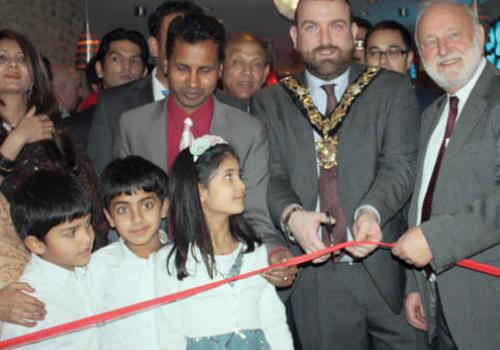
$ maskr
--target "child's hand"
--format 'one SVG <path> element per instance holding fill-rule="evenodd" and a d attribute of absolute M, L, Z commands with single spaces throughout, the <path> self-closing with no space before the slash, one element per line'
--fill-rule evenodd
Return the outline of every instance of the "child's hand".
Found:
<path fill-rule="evenodd" d="M 33 297 L 25 293 L 26 292 L 31 293 L 35 291 L 28 283 L 13 282 L 0 289 L 0 320 L 21 325 L 28 327 L 32 327 L 36 325 L 35 321 L 44 320 L 46 313 L 45 304 Z"/>
<path fill-rule="evenodd" d="M 297 267 L 294 265 L 292 266 L 275 268 L 268 271 L 263 274 L 263 277 L 276 287 L 282 287 L 280 288 L 288 287 L 293 284 L 293 283 L 298 271 Z M 269 264 L 283 263 L 289 259 L 294 257 L 288 250 L 284 249 L 276 252 L 270 256 Z"/>

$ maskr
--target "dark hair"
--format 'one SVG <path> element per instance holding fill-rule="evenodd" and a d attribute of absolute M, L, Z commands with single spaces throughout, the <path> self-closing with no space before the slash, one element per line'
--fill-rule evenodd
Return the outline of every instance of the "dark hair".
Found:
<path fill-rule="evenodd" d="M 188 0 L 172 0 L 170 1 L 166 1 L 156 8 L 154 12 L 150 15 L 148 19 L 148 23 L 149 35 L 160 39 L 159 31 L 163 18 L 169 15 L 174 14 L 186 15 L 189 14 L 203 14 L 203 9 L 199 6 Z"/>
<path fill-rule="evenodd" d="M 32 78 L 32 83 L 31 92 L 27 93 L 28 97 L 27 110 L 28 110 L 35 105 L 37 114 L 47 114 L 53 122 L 56 127 L 61 126 L 62 120 L 57 100 L 54 94 L 46 65 L 41 56 L 30 41 L 23 35 L 15 31 L 6 29 L 0 30 L 0 40 L 11 40 L 16 42 L 20 47 L 27 60 L 28 65 Z M 57 163 L 62 164 L 65 168 L 76 170 L 76 166 L 75 151 L 71 140 L 57 131 L 53 136 L 53 140 L 42 141 L 41 143 L 50 157 Z M 1 99 L 0 104 L 5 104 Z"/>
<path fill-rule="evenodd" d="M 363 18 L 357 17 L 356 16 L 352 18 L 352 22 L 357 24 L 356 25 L 359 27 L 365 28 L 365 29 L 369 30 L 372 26 L 371 22 Z"/>
<path fill-rule="evenodd" d="M 305 0 L 299 0 L 295 9 L 294 14 L 294 18 L 293 22 L 296 27 L 298 24 L 298 15 L 299 9 L 301 5 L 304 1 Z M 349 0 L 344 0 L 349 7 L 351 7 L 350 2 Z M 350 20 L 353 21 L 353 16 L 351 11 L 350 14 Z"/>
<path fill-rule="evenodd" d="M 167 196 L 168 186 L 168 176 L 162 169 L 149 161 L 139 156 L 128 156 L 128 157 L 112 161 L 105 169 L 101 177 L 100 186 L 100 190 L 103 207 L 109 209 L 111 202 L 115 197 L 123 194 L 130 195 L 136 190 L 141 190 L 145 192 L 151 192 L 156 194 L 162 203 Z"/>
<path fill-rule="evenodd" d="M 229 156 L 239 159 L 232 147 L 227 144 L 217 144 L 204 152 L 195 162 L 188 148 L 179 153 L 172 166 L 169 189 L 171 227 L 173 228 L 174 248 L 169 255 L 167 261 L 167 267 L 171 258 L 175 254 L 175 265 L 177 272 L 177 278 L 181 280 L 188 275 L 186 268 L 186 261 L 188 257 L 190 244 L 192 253 L 195 246 L 199 248 L 209 276 L 213 277 L 215 261 L 211 238 L 202 207 L 198 188 L 199 184 L 207 186 L 209 182 L 223 160 Z M 248 222 L 244 219 L 243 214 L 229 216 L 230 232 L 234 239 L 247 244 L 246 252 L 251 252 L 255 249 L 255 245 L 262 242 Z"/>
<path fill-rule="evenodd" d="M 109 51 L 111 43 L 116 41 L 125 40 L 129 41 L 136 45 L 140 48 L 140 57 L 143 64 L 146 68 L 147 65 L 149 54 L 147 43 L 144 37 L 140 32 L 133 30 L 125 30 L 122 28 L 118 28 L 108 33 L 103 36 L 100 44 L 99 49 L 96 55 L 96 60 L 103 64 L 106 57 Z"/>
<path fill-rule="evenodd" d="M 414 46 L 412 37 L 408 29 L 401 24 L 395 21 L 390 20 L 388 21 L 383 21 L 376 24 L 368 30 L 364 43 L 365 49 L 366 51 L 368 43 L 370 37 L 377 31 L 390 30 L 399 32 L 406 47 L 406 50 L 414 51 Z"/>
<path fill-rule="evenodd" d="M 43 113 L 47 114 L 52 118 L 60 119 L 60 113 L 58 108 L 58 104 L 52 89 L 48 73 L 44 62 L 41 56 L 30 41 L 23 35 L 15 31 L 8 29 L 0 30 L 0 40 L 11 40 L 16 42 L 20 47 L 27 60 L 29 69 L 32 76 L 32 90 L 28 97 L 28 109 L 35 105 L 37 109 L 37 113 Z"/>
<path fill-rule="evenodd" d="M 223 26 L 218 20 L 213 17 L 205 15 L 187 15 L 182 17 L 178 17 L 172 21 L 169 27 L 167 38 L 166 51 L 167 59 L 170 59 L 172 54 L 173 48 L 175 41 L 183 41 L 192 44 L 196 44 L 204 41 L 209 40 L 216 44 L 218 48 L 218 59 L 221 64 L 224 59 L 225 30 Z"/>
<path fill-rule="evenodd" d="M 83 217 L 91 213 L 91 198 L 90 194 L 85 187 L 77 179 L 65 172 L 48 170 L 43 170 L 35 173 L 26 179 L 14 194 L 10 203 L 12 220 L 18 234 L 23 239 L 31 235 L 42 241 L 48 232 L 54 227 L 62 223 Z"/>

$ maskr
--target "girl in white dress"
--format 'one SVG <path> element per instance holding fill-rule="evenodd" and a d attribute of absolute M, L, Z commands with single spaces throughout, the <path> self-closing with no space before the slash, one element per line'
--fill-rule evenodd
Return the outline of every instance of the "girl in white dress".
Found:
<path fill-rule="evenodd" d="M 245 190 L 245 185 L 241 178 L 239 160 L 233 149 L 221 138 L 209 134 L 195 140 L 191 146 L 180 153 L 174 163 L 170 175 L 171 225 L 175 241 L 158 252 L 155 282 L 158 296 L 176 292 L 267 266 L 267 249 L 243 217 Z M 228 284 L 164 306 L 157 309 L 160 343 L 166 349 L 210 350 L 215 349 L 293 349 L 292 338 L 286 322 L 285 309 L 273 286 L 260 275 Z"/>

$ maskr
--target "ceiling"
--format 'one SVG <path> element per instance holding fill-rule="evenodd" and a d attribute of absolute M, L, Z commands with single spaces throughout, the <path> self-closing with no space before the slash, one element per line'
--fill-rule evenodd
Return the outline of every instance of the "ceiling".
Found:
<path fill-rule="evenodd" d="M 288 66 L 294 62 L 294 55 L 288 33 L 290 22 L 278 13 L 273 4 L 273 0 L 194 0 L 205 8 L 207 13 L 222 20 L 228 32 L 249 31 L 257 35 L 272 44 L 275 54 L 276 65 L 278 69 Z M 162 2 L 159 0 L 88 0 L 90 24 L 92 29 L 99 37 L 118 26 L 128 29 L 135 29 L 147 36 L 147 16 Z M 372 23 L 389 19 L 395 20 L 403 24 L 412 30 L 420 0 L 350 0 L 354 15 L 368 19 Z M 492 20 L 500 17 L 500 0 L 479 0 L 482 15 L 487 15 Z M 145 16 L 137 16 L 135 12 L 136 6 L 145 6 Z M 460 0 L 464 3 L 470 3 L 470 0 Z M 406 10 L 406 16 L 399 15 Z"/>

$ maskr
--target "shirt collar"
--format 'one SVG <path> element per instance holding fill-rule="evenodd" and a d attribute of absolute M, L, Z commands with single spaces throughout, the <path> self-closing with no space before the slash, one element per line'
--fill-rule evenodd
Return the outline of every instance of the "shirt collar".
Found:
<path fill-rule="evenodd" d="M 347 88 L 349 81 L 350 66 L 346 71 L 336 78 L 329 81 L 325 81 L 315 76 L 307 70 L 305 72 L 306 80 L 310 90 L 312 92 L 316 90 L 321 89 L 321 85 L 328 84 L 335 84 L 335 94 L 338 100 L 341 97 Z"/>
<path fill-rule="evenodd" d="M 153 92 L 154 100 L 157 101 L 161 100 L 165 98 L 165 94 L 162 92 L 166 90 L 168 93 L 168 88 L 164 86 L 156 76 L 157 72 L 157 67 L 155 67 L 151 73 L 152 80 Z"/>
<path fill-rule="evenodd" d="M 138 256 L 133 252 L 130 249 L 125 243 L 124 239 L 121 236 L 118 241 L 119 246 L 123 255 L 125 261 L 138 263 L 146 263 L 151 260 L 151 258 L 154 254 L 155 253 L 151 253 L 148 258 L 149 259 L 142 258 Z"/>
<path fill-rule="evenodd" d="M 76 266 L 74 271 L 69 270 L 46 260 L 33 253 L 31 255 L 31 264 L 34 268 L 43 272 L 43 275 L 47 277 L 50 281 L 59 286 L 63 287 L 67 284 L 70 279 L 74 279 L 73 280 L 82 278 L 86 273 L 86 267 L 81 268 Z"/>
<path fill-rule="evenodd" d="M 167 98 L 167 109 L 169 117 L 176 119 L 181 117 L 183 122 L 185 118 L 189 116 L 193 121 L 196 126 L 196 120 L 205 118 L 207 114 L 211 115 L 213 110 L 214 104 L 214 99 L 211 95 L 206 102 L 205 102 L 193 112 L 189 115 L 183 110 L 181 108 L 175 100 L 175 99 L 171 97 Z"/>

